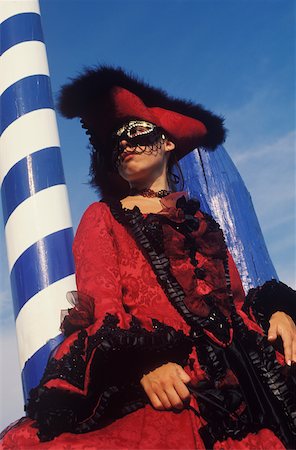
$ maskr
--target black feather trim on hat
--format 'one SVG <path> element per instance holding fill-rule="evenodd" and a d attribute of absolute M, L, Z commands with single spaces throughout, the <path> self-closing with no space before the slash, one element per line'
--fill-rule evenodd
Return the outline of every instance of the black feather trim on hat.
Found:
<path fill-rule="evenodd" d="M 95 110 L 108 96 L 112 88 L 116 86 L 124 88 L 138 96 L 144 103 L 148 107 L 158 107 L 177 112 L 184 115 L 200 121 L 207 127 L 207 132 L 200 145 L 212 150 L 224 142 L 226 135 L 226 131 L 223 125 L 224 119 L 205 109 L 201 105 L 185 100 L 170 97 L 164 90 L 153 87 L 134 76 L 125 72 L 120 68 L 114 68 L 110 66 L 101 66 L 92 69 L 87 69 L 82 75 L 62 87 L 58 103 L 58 108 L 62 115 L 68 118 L 81 117 L 88 116 L 89 112 Z"/>

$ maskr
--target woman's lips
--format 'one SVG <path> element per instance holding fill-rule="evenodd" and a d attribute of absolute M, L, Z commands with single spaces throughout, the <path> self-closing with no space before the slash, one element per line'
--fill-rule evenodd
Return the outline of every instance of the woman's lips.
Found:
<path fill-rule="evenodd" d="M 124 161 L 131 158 L 135 156 L 135 154 L 133 153 L 129 153 L 127 154 L 123 154 L 122 157 L 122 161 Z"/>

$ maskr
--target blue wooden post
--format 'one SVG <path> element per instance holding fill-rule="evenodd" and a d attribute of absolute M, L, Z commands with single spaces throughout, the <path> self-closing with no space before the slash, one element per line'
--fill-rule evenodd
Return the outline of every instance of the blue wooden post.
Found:
<path fill-rule="evenodd" d="M 261 285 L 266 281 L 273 279 L 277 279 L 277 275 L 269 255 L 250 195 L 236 167 L 223 146 L 219 146 L 213 153 L 204 149 L 196 150 L 181 160 L 181 165 L 186 183 L 185 187 L 192 197 L 200 198 L 202 210 L 211 214 L 217 221 L 223 230 L 228 247 L 235 261 L 246 292 L 251 288 Z"/>

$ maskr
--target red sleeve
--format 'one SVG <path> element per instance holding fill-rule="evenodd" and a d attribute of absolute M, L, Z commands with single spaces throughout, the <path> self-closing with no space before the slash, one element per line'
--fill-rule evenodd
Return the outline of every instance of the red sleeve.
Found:
<path fill-rule="evenodd" d="M 83 216 L 76 235 L 73 247 L 76 265 L 77 286 L 80 294 L 78 304 L 69 312 L 70 322 L 74 318 L 79 325 L 63 342 L 48 363 L 40 384 L 31 391 L 27 409 L 28 415 L 36 421 L 40 440 L 49 440 L 63 432 L 68 431 L 79 433 L 98 428 L 106 421 L 113 420 L 145 405 L 149 400 L 139 382 L 143 374 L 170 361 L 185 366 L 193 346 L 191 339 L 182 332 L 152 318 L 153 330 L 149 331 L 142 326 L 140 320 L 126 313 L 123 306 L 120 275 L 116 242 L 112 233 L 112 218 L 107 205 L 95 203 L 88 208 Z M 90 322 L 83 325 L 83 320 L 88 318 Z"/>
<path fill-rule="evenodd" d="M 97 322 L 97 327 L 101 324 L 107 312 L 112 314 L 116 313 L 120 321 L 119 325 L 124 328 L 128 327 L 130 320 L 130 315 L 123 309 L 122 297 L 121 280 L 118 261 L 118 254 L 112 231 L 112 226 L 110 214 L 107 204 L 101 203 L 92 203 L 85 212 L 80 223 L 74 240 L 73 249 L 76 271 L 76 279 L 78 291 L 93 298 L 94 302 L 94 317 Z"/>

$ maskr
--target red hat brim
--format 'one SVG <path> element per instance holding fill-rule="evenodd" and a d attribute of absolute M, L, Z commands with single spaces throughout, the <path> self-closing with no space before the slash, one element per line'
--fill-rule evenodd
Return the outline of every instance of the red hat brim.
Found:
<path fill-rule="evenodd" d="M 104 118 L 105 125 L 103 128 L 101 123 L 97 131 L 104 138 L 107 130 L 111 133 L 120 125 L 131 118 L 135 118 L 148 121 L 163 129 L 176 146 L 176 155 L 178 160 L 195 148 L 199 146 L 203 138 L 207 133 L 207 127 L 200 121 L 171 110 L 159 107 L 147 107 L 144 103 L 137 95 L 121 87 L 114 87 L 109 98 L 112 103 L 112 108 L 108 110 L 112 114 L 106 114 Z"/>

